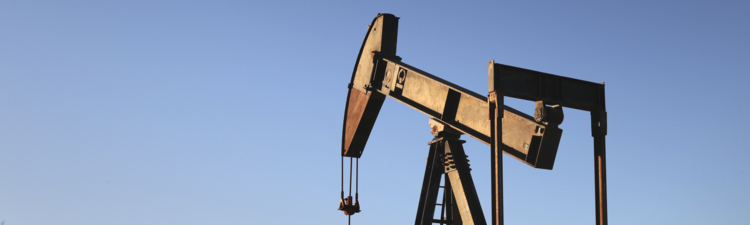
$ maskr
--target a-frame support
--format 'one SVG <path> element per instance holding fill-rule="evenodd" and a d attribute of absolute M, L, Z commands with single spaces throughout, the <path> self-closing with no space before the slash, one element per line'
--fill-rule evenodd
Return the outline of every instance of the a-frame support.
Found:
<path fill-rule="evenodd" d="M 360 158 L 385 98 L 390 97 L 415 109 L 433 118 L 432 123 L 455 130 L 432 129 L 437 139 L 432 143 L 421 194 L 416 224 L 444 223 L 447 219 L 433 220 L 441 176 L 446 173 L 447 186 L 454 186 L 455 204 L 464 223 L 485 224 L 476 196 L 467 162 L 464 166 L 463 149 L 457 136 L 464 134 L 491 146 L 492 225 L 502 225 L 504 220 L 503 211 L 503 152 L 535 168 L 549 169 L 553 168 L 562 131 L 558 126 L 563 120 L 562 107 L 583 110 L 591 112 L 592 135 L 594 139 L 595 199 L 596 225 L 607 225 L 607 208 L 605 140 L 607 129 L 604 83 L 596 83 L 490 62 L 489 67 L 489 96 L 480 95 L 403 62 L 396 52 L 399 18 L 389 14 L 378 14 L 370 26 L 357 58 L 350 82 L 342 133 L 342 156 Z M 504 105 L 504 97 L 510 97 L 537 102 L 534 117 Z M 451 162 L 442 166 L 445 159 Z M 449 208 L 455 205 L 445 203 Z M 450 151 L 452 159 L 447 158 Z"/>
<path fill-rule="evenodd" d="M 441 223 L 457 225 L 458 220 L 461 224 L 470 225 L 486 225 L 486 223 L 479 199 L 470 172 L 470 167 L 469 162 L 463 148 L 464 141 L 459 139 L 461 133 L 456 131 L 439 121 L 431 118 L 430 123 L 432 128 L 432 132 L 435 137 L 430 143 L 430 152 L 428 157 L 418 209 L 415 225 L 429 225 L 433 223 Z M 451 187 L 444 190 L 452 192 L 452 197 L 443 203 L 450 209 L 449 213 L 456 211 L 460 214 L 460 218 L 454 217 L 450 221 L 441 219 L 437 221 L 433 220 L 437 198 L 439 193 L 440 183 L 443 173 L 447 177 L 445 187 Z"/>

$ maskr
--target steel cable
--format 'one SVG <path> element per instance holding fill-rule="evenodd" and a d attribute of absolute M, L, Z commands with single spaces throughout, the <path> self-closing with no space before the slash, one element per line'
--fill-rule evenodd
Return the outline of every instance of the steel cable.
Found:
<path fill-rule="evenodd" d="M 358 200 L 358 159 L 360 158 L 357 158 L 356 163 L 356 174 L 355 179 L 356 177 L 355 188 L 355 200 Z"/>
<path fill-rule="evenodd" d="M 344 195 L 344 157 L 342 154 L 341 161 L 341 198 L 343 201 Z"/>

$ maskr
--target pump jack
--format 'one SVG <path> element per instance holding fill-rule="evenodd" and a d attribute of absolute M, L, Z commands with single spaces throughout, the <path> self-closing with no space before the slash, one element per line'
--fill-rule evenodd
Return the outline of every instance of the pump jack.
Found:
<path fill-rule="evenodd" d="M 489 86 L 489 95 L 485 97 L 404 63 L 396 53 L 398 18 L 390 14 L 378 14 L 369 27 L 358 56 L 353 72 L 346 104 L 342 140 L 342 189 L 339 210 L 350 216 L 361 210 L 356 193 L 353 201 L 351 194 L 351 160 L 360 158 L 386 95 L 430 116 L 431 133 L 436 137 L 431 141 L 415 225 L 425 225 L 434 223 L 447 224 L 487 224 L 470 173 L 470 168 L 459 137 L 464 134 L 491 146 L 492 225 L 503 225 L 503 209 L 502 152 L 507 154 L 535 168 L 552 170 L 562 132 L 558 126 L 563 120 L 562 106 L 590 112 L 594 150 L 596 225 L 607 225 L 605 142 L 607 126 L 604 92 L 604 83 L 599 84 L 500 64 L 490 61 L 488 66 Z M 534 101 L 536 105 L 533 117 L 503 104 L 505 96 Z M 350 157 L 350 195 L 345 198 L 343 187 L 344 162 L 343 157 Z M 433 220 L 439 188 L 445 188 L 441 213 L 448 213 L 439 220 Z M 440 180 L 445 175 L 445 185 L 440 187 Z"/>

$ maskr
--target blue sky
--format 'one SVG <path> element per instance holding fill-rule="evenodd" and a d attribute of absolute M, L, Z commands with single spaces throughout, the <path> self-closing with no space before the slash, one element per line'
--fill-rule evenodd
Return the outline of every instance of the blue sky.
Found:
<path fill-rule="evenodd" d="M 400 16 L 398 54 L 409 64 L 481 94 L 487 89 L 487 62 L 491 61 L 606 84 L 609 130 L 607 138 L 609 209 L 609 224 L 740 224 L 749 221 L 750 153 L 744 142 L 750 134 L 747 103 L 750 65 L 750 4 L 742 1 L 637 1 L 624 2 L 568 1 L 489 2 L 463 3 L 456 1 L 425 2 L 215 1 L 3 1 L 0 5 L 0 219 L 7 224 L 345 224 L 347 219 L 337 208 L 339 193 L 341 128 L 348 81 L 368 24 L 379 12 Z M 594 224 L 593 146 L 587 111 L 565 110 L 564 130 L 554 170 L 536 170 L 505 156 L 505 224 Z M 360 197 L 363 212 L 352 217 L 352 224 L 413 223 L 429 141 L 428 117 L 389 98 L 385 103 L 360 163 Z M 472 161 L 472 173 L 487 216 L 490 208 L 489 147 L 466 136 L 465 148 Z M 531 114 L 534 102 L 507 99 L 506 104 Z"/>

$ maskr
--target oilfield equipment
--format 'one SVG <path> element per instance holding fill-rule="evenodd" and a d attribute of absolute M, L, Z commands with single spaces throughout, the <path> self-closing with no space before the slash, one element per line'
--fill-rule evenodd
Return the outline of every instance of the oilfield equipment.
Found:
<path fill-rule="evenodd" d="M 405 104 L 431 117 L 429 122 L 434 139 L 429 142 L 430 146 L 415 224 L 426 225 L 435 223 L 455 225 L 464 224 L 487 225 L 471 175 L 469 164 L 460 137 L 464 134 L 491 146 L 491 209 L 493 225 L 503 225 L 503 175 L 502 152 L 534 168 L 552 170 L 562 132 L 559 126 L 564 118 L 563 107 L 589 111 L 591 116 L 591 128 L 594 141 L 594 154 L 596 225 L 607 225 L 607 212 L 605 138 L 607 130 L 604 83 L 596 83 L 500 64 L 490 61 L 488 67 L 489 91 L 485 97 L 402 62 L 396 51 L 399 18 L 389 14 L 378 14 L 369 27 L 358 56 L 351 79 L 345 110 L 342 139 L 342 186 L 339 210 L 350 216 L 361 211 L 358 199 L 358 181 L 352 198 L 352 173 L 358 174 L 358 163 L 386 96 Z M 503 104 L 505 96 L 536 102 L 533 117 Z M 344 157 L 349 157 L 349 196 L 344 196 Z M 437 204 L 441 206 L 440 219 L 434 219 Z M 436 203 L 440 188 L 443 188 L 442 204 Z M 444 176 L 446 182 L 439 186 Z M 357 169 L 351 168 L 356 163 Z"/>

